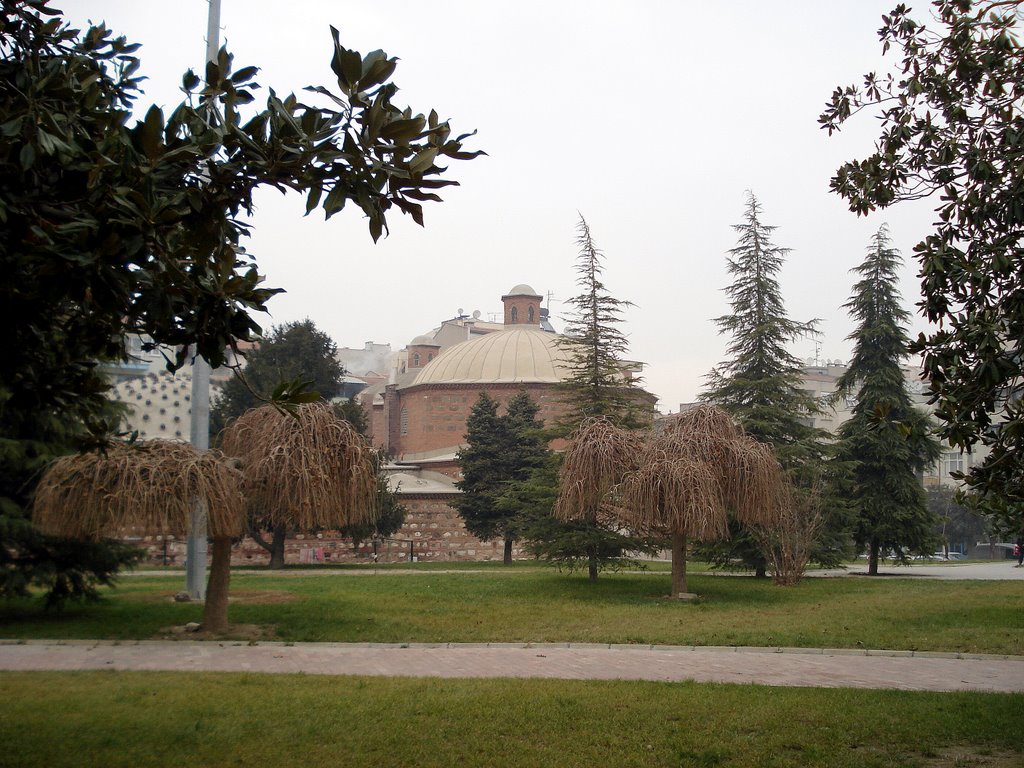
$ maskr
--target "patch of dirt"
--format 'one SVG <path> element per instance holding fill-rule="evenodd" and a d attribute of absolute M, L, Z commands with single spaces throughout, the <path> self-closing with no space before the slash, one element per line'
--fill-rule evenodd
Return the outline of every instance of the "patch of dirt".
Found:
<path fill-rule="evenodd" d="M 1022 764 L 1022 756 L 1018 753 L 985 749 L 985 754 L 979 754 L 974 748 L 966 747 L 953 747 L 939 750 L 935 756 L 923 758 L 922 765 L 928 768 L 1019 768 Z"/>
<path fill-rule="evenodd" d="M 231 624 L 226 633 L 214 633 L 202 631 L 193 631 L 186 625 L 173 626 L 161 628 L 152 639 L 159 640 L 187 640 L 191 641 L 230 640 L 245 641 L 249 642 L 274 640 L 276 636 L 276 627 L 272 625 L 242 624 Z"/>
<path fill-rule="evenodd" d="M 229 594 L 229 604 L 282 604 L 296 601 L 298 597 L 293 593 L 281 590 L 232 590 Z M 174 602 L 175 593 L 149 593 L 147 594 L 124 595 L 125 599 L 148 603 L 159 603 Z"/>

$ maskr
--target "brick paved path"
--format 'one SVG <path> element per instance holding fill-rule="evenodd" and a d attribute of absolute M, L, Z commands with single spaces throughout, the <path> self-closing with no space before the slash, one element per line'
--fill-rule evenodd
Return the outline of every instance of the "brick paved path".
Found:
<path fill-rule="evenodd" d="M 370 644 L 261 642 L 257 644 L 226 642 L 93 641 L 0 641 L 0 670 L 74 670 L 99 669 L 188 671 L 207 672 L 217 671 L 433 677 L 519 677 L 753 683 L 784 686 L 878 688 L 945 691 L 962 690 L 1024 692 L 1024 657 L 845 650 L 681 647 L 568 644 Z"/>

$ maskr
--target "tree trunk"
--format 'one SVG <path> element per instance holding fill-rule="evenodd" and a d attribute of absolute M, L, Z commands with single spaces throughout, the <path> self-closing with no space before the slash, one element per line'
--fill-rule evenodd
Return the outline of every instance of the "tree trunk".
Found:
<path fill-rule="evenodd" d="M 285 543 L 287 531 L 285 524 L 279 524 L 273 529 L 270 550 L 270 560 L 268 566 L 269 569 L 283 569 L 285 565 Z"/>
<path fill-rule="evenodd" d="M 510 536 L 506 536 L 504 543 L 503 563 L 506 565 L 512 564 L 512 552 L 514 539 Z"/>
<path fill-rule="evenodd" d="M 202 630 L 213 633 L 222 633 L 228 630 L 228 593 L 230 574 L 231 537 L 219 537 L 212 540 L 212 555 L 203 616 Z"/>
<path fill-rule="evenodd" d="M 596 548 L 591 548 L 591 549 L 588 555 L 588 577 L 591 582 L 596 582 L 598 578 L 599 566 Z"/>
<path fill-rule="evenodd" d="M 687 538 L 685 533 L 673 533 L 671 554 L 672 564 L 672 597 L 677 598 L 682 594 L 687 593 L 686 567 L 686 554 Z"/>
<path fill-rule="evenodd" d="M 764 562 L 758 562 L 755 567 L 755 577 L 760 579 L 767 578 L 767 574 L 766 565 Z"/>
<path fill-rule="evenodd" d="M 250 523 L 248 534 L 253 541 L 270 554 L 269 569 L 283 569 L 285 564 L 285 543 L 287 530 L 285 525 L 278 525 L 271 531 L 271 538 L 269 542 L 262 536 L 259 528 L 256 524 Z"/>
<path fill-rule="evenodd" d="M 869 553 L 868 576 L 877 576 L 878 574 L 879 546 L 877 542 L 871 542 L 869 545 Z"/>

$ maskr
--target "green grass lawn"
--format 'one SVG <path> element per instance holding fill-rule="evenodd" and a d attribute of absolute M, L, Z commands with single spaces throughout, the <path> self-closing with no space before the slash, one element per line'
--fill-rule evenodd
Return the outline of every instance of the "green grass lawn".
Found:
<path fill-rule="evenodd" d="M 734 768 L 792 768 L 818 766 L 861 768 L 982 766 L 1001 768 L 1023 764 L 1020 724 L 1024 719 L 1024 695 L 806 689 L 676 683 L 527 680 L 426 680 L 295 675 L 76 672 L 0 674 L 0 766 L 59 768 L 73 766 L 316 766 L 542 766 L 546 768 L 585 766 L 718 766 Z"/>
<path fill-rule="evenodd" d="M 548 568 L 498 569 L 482 572 L 347 575 L 340 573 L 268 575 L 240 572 L 232 578 L 231 623 L 265 625 L 274 638 L 287 641 L 394 642 L 593 642 L 695 645 L 788 646 L 978 652 L 1024 655 L 1024 589 L 1019 582 L 945 581 L 851 578 L 807 579 L 792 589 L 748 577 L 692 575 L 689 586 L 703 597 L 699 604 L 685 604 L 663 598 L 670 586 L 668 573 L 623 573 L 602 575 L 597 583 Z M 0 637 L 142 639 L 157 637 L 162 628 L 200 620 L 201 606 L 172 603 L 171 595 L 182 588 L 181 575 L 127 577 L 96 604 L 73 605 L 60 612 L 44 612 L 38 599 L 0 602 Z"/>

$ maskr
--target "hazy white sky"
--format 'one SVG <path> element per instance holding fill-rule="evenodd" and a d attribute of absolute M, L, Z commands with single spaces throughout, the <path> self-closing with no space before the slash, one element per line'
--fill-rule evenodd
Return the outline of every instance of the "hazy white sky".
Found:
<path fill-rule="evenodd" d="M 442 191 L 445 202 L 427 207 L 425 230 L 395 213 L 390 237 L 374 246 L 359 215 L 348 211 L 325 223 L 321 214 L 302 218 L 303 200 L 270 192 L 260 197 L 249 249 L 272 285 L 288 291 L 272 300 L 266 325 L 310 317 L 342 346 L 389 342 L 396 349 L 461 309 L 500 313 L 500 295 L 519 282 L 553 295 L 551 313 L 558 328 L 566 299 L 575 294 L 575 225 L 582 212 L 606 258 L 605 284 L 612 293 L 637 305 L 625 314 L 631 357 L 646 363 L 645 382 L 664 412 L 695 398 L 709 369 L 723 358 L 726 340 L 711 319 L 727 313 L 725 254 L 733 245 L 748 189 L 760 198 L 766 223 L 777 225 L 776 244 L 793 249 L 779 278 L 788 312 L 794 320 L 821 319 L 822 338 L 797 342 L 791 350 L 801 358 L 849 359 L 851 323 L 842 308 L 869 239 L 883 222 L 907 259 L 934 219 L 928 202 L 857 219 L 827 187 L 840 161 L 869 154 L 878 123 L 869 115 L 830 140 L 815 120 L 833 89 L 883 65 L 876 30 L 895 0 L 735 0 L 729 4 L 673 0 L 515 2 L 323 0 L 222 0 L 222 40 L 235 55 L 236 67 L 258 64 L 260 84 L 288 93 L 308 84 L 331 85 L 329 24 L 339 28 L 343 43 L 365 53 L 378 47 L 399 58 L 397 102 L 450 118 L 455 132 L 479 131 L 468 145 L 490 156 L 451 166 L 462 186 Z M 142 72 L 147 76 L 145 104 L 175 105 L 183 70 L 203 66 L 207 9 L 206 0 L 57 0 L 72 22 L 102 21 L 142 45 Z M 906 268 L 902 288 L 908 310 L 919 300 L 915 263 Z"/>

